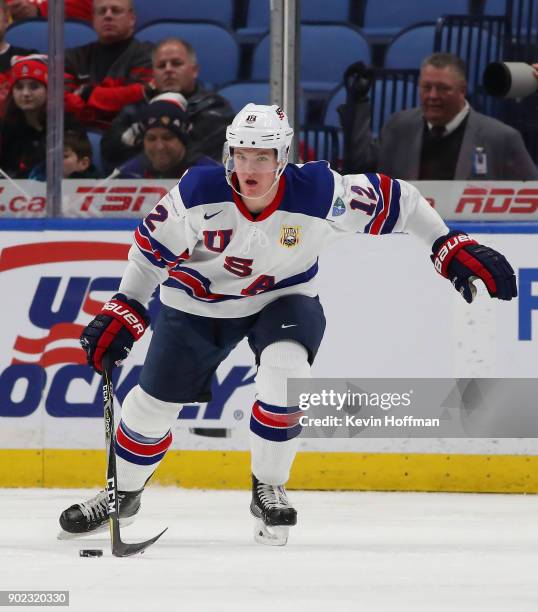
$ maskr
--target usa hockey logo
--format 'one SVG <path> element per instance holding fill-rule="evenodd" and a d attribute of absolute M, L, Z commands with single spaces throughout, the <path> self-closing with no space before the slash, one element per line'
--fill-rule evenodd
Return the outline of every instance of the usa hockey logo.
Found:
<path fill-rule="evenodd" d="M 300 236 L 300 226 L 282 226 L 281 229 L 280 240 L 280 244 L 288 248 L 294 247 L 299 244 Z"/>
<path fill-rule="evenodd" d="M 27 417 L 42 407 L 49 416 L 62 418 L 83 417 L 103 418 L 103 398 L 100 376 L 87 365 L 86 356 L 79 343 L 79 337 L 84 327 L 102 308 L 106 298 L 118 291 L 124 264 L 130 247 L 129 243 L 70 241 L 46 241 L 5 247 L 0 253 L 0 273 L 17 272 L 19 288 L 24 287 L 24 295 L 18 295 L 18 307 L 10 312 L 15 319 L 10 327 L 3 326 L 4 350 L 0 356 L 0 417 Z M 234 414 L 224 414 L 231 397 L 254 384 L 253 366 L 238 363 L 227 368 L 213 378 L 211 386 L 213 398 L 208 404 L 194 403 L 183 406 L 179 419 L 190 424 L 196 422 L 222 425 L 227 418 L 230 425 L 240 419 Z M 132 387 L 137 384 L 146 348 L 142 345 L 150 341 L 146 333 L 138 345 L 138 354 L 113 371 L 112 378 L 118 403 L 121 404 Z M 157 320 L 159 301 L 156 293 L 147 304 L 151 321 Z M 107 276 L 93 276 L 94 269 L 107 263 Z"/>
<path fill-rule="evenodd" d="M 282 108 L 278 107 L 276 110 L 276 114 L 277 114 L 280 120 L 284 120 L 285 116 L 284 111 L 283 112 Z"/>

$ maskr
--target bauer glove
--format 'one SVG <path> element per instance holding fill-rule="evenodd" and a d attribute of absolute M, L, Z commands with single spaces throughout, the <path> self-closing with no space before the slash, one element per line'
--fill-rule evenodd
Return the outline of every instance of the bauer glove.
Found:
<path fill-rule="evenodd" d="M 503 255 L 489 247 L 481 245 L 465 233 L 460 231 L 451 231 L 445 236 L 439 238 L 433 243 L 431 259 L 437 271 L 443 276 L 451 281 L 455 288 L 468 303 L 472 302 L 476 294 L 476 289 L 473 284 L 474 280 L 478 279 L 483 281 L 491 297 L 506 300 L 510 300 L 517 296 L 517 290 L 515 274 L 511 266 Z"/>
<path fill-rule="evenodd" d="M 100 313 L 89 323 L 80 336 L 80 343 L 87 356 L 88 364 L 101 374 L 103 368 L 102 360 L 105 353 L 109 355 L 112 362 L 118 365 L 128 356 L 134 342 L 140 338 L 149 324 L 149 318 L 143 305 L 133 299 L 128 299 L 125 295 L 118 293 L 105 303 Z"/>

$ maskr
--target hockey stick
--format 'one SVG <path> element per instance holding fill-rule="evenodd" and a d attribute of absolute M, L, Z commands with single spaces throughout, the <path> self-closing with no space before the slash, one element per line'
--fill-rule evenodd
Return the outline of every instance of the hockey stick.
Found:
<path fill-rule="evenodd" d="M 103 359 L 103 375 L 102 379 L 103 389 L 105 434 L 107 458 L 107 481 L 106 488 L 108 500 L 109 523 L 111 539 L 111 551 L 114 556 L 123 557 L 141 553 L 160 538 L 166 532 L 167 527 L 158 535 L 146 541 L 138 543 L 126 543 L 121 540 L 119 517 L 119 501 L 117 487 L 117 476 L 115 446 L 115 428 L 112 378 L 113 363 L 106 354 Z"/>

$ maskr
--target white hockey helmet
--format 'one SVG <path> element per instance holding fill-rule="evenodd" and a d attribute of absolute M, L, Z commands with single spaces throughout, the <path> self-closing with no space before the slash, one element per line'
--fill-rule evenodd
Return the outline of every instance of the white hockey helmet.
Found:
<path fill-rule="evenodd" d="M 225 156 L 229 155 L 234 147 L 257 148 L 269 148 L 277 150 L 277 159 L 279 163 L 287 163 L 288 153 L 293 136 L 293 131 L 283 110 L 278 105 L 261 105 L 249 103 L 237 114 L 231 124 L 227 128 L 226 133 Z"/>

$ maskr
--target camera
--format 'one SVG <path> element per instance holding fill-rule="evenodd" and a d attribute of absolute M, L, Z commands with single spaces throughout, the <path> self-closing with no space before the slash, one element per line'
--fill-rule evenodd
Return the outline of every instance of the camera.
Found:
<path fill-rule="evenodd" d="M 532 66 L 523 62 L 495 62 L 488 65 L 485 70 L 483 76 L 483 86 L 487 94 L 498 97 L 513 98 L 523 98 L 535 93 L 538 89 L 538 79 L 534 76 L 534 72 Z"/>

